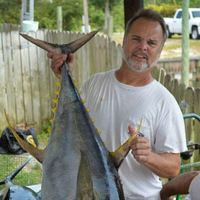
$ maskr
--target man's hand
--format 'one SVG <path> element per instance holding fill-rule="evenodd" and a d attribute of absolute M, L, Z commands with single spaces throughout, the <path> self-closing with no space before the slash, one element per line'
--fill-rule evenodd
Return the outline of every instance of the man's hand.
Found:
<path fill-rule="evenodd" d="M 55 75 L 58 76 L 61 72 L 60 68 L 67 59 L 67 62 L 71 71 L 73 70 L 73 63 L 74 57 L 72 53 L 71 52 L 68 56 L 65 54 L 58 54 L 55 52 L 48 52 L 47 56 L 52 59 L 51 66 L 51 68 Z"/>
<path fill-rule="evenodd" d="M 151 151 L 150 144 L 148 139 L 144 137 L 138 137 L 134 138 L 131 144 L 132 153 L 134 157 L 138 162 L 143 164 L 153 172 L 159 176 L 165 178 L 172 178 L 178 175 L 180 169 L 181 161 L 180 157 L 180 153 L 166 153 L 158 154 Z M 134 133 L 134 127 L 130 125 L 128 128 L 131 135 Z"/>
<path fill-rule="evenodd" d="M 149 140 L 147 138 L 143 137 L 137 137 L 134 139 L 133 140 L 131 144 L 132 153 L 134 157 L 138 162 L 143 163 L 147 162 L 148 160 L 148 158 L 151 152 L 150 143 L 149 145 Z M 133 126 L 130 125 L 128 128 L 131 135 L 134 133 L 134 129 Z"/>

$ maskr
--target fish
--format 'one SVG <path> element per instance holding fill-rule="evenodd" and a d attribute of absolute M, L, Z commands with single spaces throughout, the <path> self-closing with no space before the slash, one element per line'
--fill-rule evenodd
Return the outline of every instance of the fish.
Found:
<path fill-rule="evenodd" d="M 18 142 L 23 148 L 37 159 L 43 166 L 43 171 L 41 188 L 42 200 L 94 200 L 92 199 L 99 200 L 125 200 L 123 189 L 118 172 L 118 169 L 126 156 L 130 150 L 131 142 L 137 135 L 140 129 L 142 121 L 133 135 L 114 152 L 109 152 L 101 138 L 98 130 L 94 125 L 94 121 L 90 117 L 88 109 L 84 105 L 85 100 L 80 98 L 80 93 L 77 89 L 67 62 L 64 62 L 61 68 L 60 89 L 51 133 L 49 137 L 49 141 L 45 149 L 39 149 L 30 145 L 21 139 L 15 132 L 8 118 L 6 111 L 5 114 L 7 121 L 12 131 Z M 27 35 L 20 34 L 26 39 L 47 51 L 55 51 L 58 53 L 64 53 L 66 54 L 73 53 L 91 39 L 99 30 L 89 33 L 70 43 L 61 45 L 48 43 L 31 37 Z"/>
<path fill-rule="evenodd" d="M 0 192 L 0 200 L 35 200 L 39 200 L 41 199 L 41 195 L 40 191 L 36 193 L 36 192 L 29 188 L 24 186 L 14 184 L 12 181 L 15 177 L 24 167 L 33 157 L 32 156 L 29 158 L 23 163 L 14 171 L 3 180 L 0 181 L 0 185 L 4 185 L 5 183 L 5 188 L 3 188 Z"/>

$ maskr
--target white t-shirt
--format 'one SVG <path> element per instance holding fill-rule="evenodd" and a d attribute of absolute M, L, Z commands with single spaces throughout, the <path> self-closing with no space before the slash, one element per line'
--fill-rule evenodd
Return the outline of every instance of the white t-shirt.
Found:
<path fill-rule="evenodd" d="M 186 150 L 186 143 L 183 117 L 178 105 L 173 96 L 165 87 L 155 80 L 146 86 L 136 87 L 120 83 L 115 76 L 115 70 L 93 75 L 90 79 L 86 81 L 81 90 L 82 92 L 81 97 L 86 100 L 85 106 L 90 109 L 90 115 L 95 121 L 95 127 L 101 131 L 101 137 L 109 151 L 114 151 L 127 140 L 130 136 L 128 132 L 128 125 L 132 124 L 136 129 L 140 123 L 140 119 L 143 118 L 143 122 L 140 131 L 144 136 L 149 139 L 152 151 L 158 153 L 170 152 L 173 153 L 178 153 Z M 162 185 L 159 177 L 146 167 L 135 160 L 131 153 L 129 153 L 123 162 L 119 169 L 119 172 L 126 198 L 141 200 L 154 195 L 158 196 Z"/>
<path fill-rule="evenodd" d="M 187 195 L 187 197 L 183 199 L 186 200 L 199 200 L 200 198 L 200 174 L 196 176 L 195 176 L 191 182 L 189 188 L 189 195 Z"/>

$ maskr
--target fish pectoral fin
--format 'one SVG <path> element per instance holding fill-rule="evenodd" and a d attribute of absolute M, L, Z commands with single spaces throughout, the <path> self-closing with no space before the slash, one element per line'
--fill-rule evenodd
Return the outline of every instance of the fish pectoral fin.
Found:
<path fill-rule="evenodd" d="M 123 161 L 123 160 L 129 152 L 130 151 L 131 141 L 136 137 L 137 137 L 138 134 L 141 127 L 142 122 L 142 118 L 140 121 L 140 123 L 137 129 L 131 137 L 122 145 L 115 151 L 114 152 L 110 152 L 110 154 L 114 162 L 115 167 L 118 169 Z"/>
<path fill-rule="evenodd" d="M 24 140 L 16 133 L 14 129 L 11 125 L 8 118 L 6 113 L 4 109 L 5 116 L 9 126 L 14 136 L 21 147 L 28 152 L 34 157 L 41 163 L 43 162 L 44 150 L 40 149 L 36 147 L 35 147 Z"/>
<path fill-rule="evenodd" d="M 81 159 L 79 169 L 77 180 L 77 190 L 76 194 L 77 198 L 75 199 L 82 200 L 90 200 L 94 199 L 93 186 L 91 171 L 88 164 L 87 159 L 83 152 L 81 150 Z"/>
<path fill-rule="evenodd" d="M 0 199 L 3 200 L 7 199 L 7 195 L 10 189 L 9 187 L 6 187 L 0 191 Z"/>

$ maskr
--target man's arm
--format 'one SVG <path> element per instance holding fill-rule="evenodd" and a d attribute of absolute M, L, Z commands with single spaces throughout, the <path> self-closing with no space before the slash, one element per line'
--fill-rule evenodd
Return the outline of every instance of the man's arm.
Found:
<path fill-rule="evenodd" d="M 181 174 L 175 177 L 175 178 L 163 185 L 163 187 L 160 193 L 161 197 L 162 200 L 168 200 L 170 196 L 178 194 L 188 194 L 189 192 L 189 188 L 190 184 L 194 177 L 198 175 L 200 173 L 198 172 L 190 172 L 182 174 Z"/>

